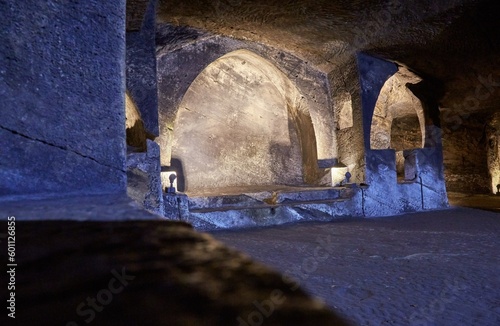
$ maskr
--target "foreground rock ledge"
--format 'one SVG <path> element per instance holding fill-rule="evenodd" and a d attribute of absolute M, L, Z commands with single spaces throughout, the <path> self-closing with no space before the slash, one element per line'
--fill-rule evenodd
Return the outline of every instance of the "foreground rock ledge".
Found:
<path fill-rule="evenodd" d="M 250 325 L 348 325 L 322 304 L 306 295 L 304 291 L 294 288 L 294 284 L 276 273 L 218 242 L 208 235 L 197 233 L 188 225 L 183 223 L 159 221 L 103 222 L 47 221 L 34 222 L 17 222 L 16 253 L 17 265 L 16 282 L 16 320 L 20 325 L 35 321 L 37 325 L 121 325 L 242 325 L 252 319 Z M 280 304 L 267 305 L 273 299 Z"/>

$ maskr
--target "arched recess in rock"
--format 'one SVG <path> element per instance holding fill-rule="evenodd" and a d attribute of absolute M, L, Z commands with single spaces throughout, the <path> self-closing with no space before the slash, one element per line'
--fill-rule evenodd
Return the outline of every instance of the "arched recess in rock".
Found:
<path fill-rule="evenodd" d="M 300 93 L 290 80 L 270 62 L 249 50 L 236 50 L 221 57 L 210 64 L 200 73 L 187 90 L 180 104 L 173 130 L 172 155 L 172 163 L 183 168 L 184 190 L 180 184 L 179 189 L 192 193 L 199 191 L 236 187 L 275 185 L 301 185 L 315 182 L 318 178 L 316 143 L 314 130 L 310 115 Z"/>
<path fill-rule="evenodd" d="M 394 149 L 396 152 L 396 167 L 397 171 L 400 176 L 404 173 L 404 160 L 403 151 L 406 150 L 424 147 L 425 139 L 425 123 L 424 110 L 420 101 L 406 86 L 407 83 L 414 84 L 422 81 L 419 77 L 401 66 L 398 71 L 386 81 L 381 91 L 375 106 L 370 133 L 370 148 L 375 150 L 380 149 Z"/>
<path fill-rule="evenodd" d="M 182 166 L 171 160 L 174 126 L 178 110 L 184 95 L 197 76 L 210 64 L 219 58 L 234 51 L 243 50 L 251 51 L 266 60 L 291 79 L 298 90 L 304 97 L 302 106 L 307 108 L 310 114 L 314 128 L 318 161 L 313 166 L 325 166 L 324 162 L 333 162 L 338 156 L 337 139 L 332 104 L 330 84 L 327 74 L 302 59 L 282 50 L 257 43 L 221 36 L 204 36 L 198 39 L 195 34 L 193 38 L 175 39 L 168 37 L 158 39 L 157 63 L 158 75 L 158 106 L 160 126 L 160 136 L 155 140 L 160 146 L 162 171 L 182 170 Z M 316 184 L 328 184 L 327 169 L 320 169 Z M 172 31 L 170 27 L 166 33 L 170 36 Z"/>
<path fill-rule="evenodd" d="M 149 138 L 147 133 L 145 129 L 144 123 L 142 119 L 138 109 L 135 103 L 127 91 L 125 100 L 126 108 L 126 135 L 127 151 L 137 152 L 137 151 L 141 152 L 146 151 L 146 139 Z"/>

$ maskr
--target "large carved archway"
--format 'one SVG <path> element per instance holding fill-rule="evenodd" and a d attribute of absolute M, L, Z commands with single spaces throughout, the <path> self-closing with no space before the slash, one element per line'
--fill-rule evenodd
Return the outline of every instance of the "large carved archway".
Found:
<path fill-rule="evenodd" d="M 186 92 L 180 104 L 173 130 L 172 155 L 172 163 L 182 167 L 185 190 L 191 193 L 208 189 L 272 185 L 298 185 L 315 182 L 317 166 L 316 144 L 312 122 L 309 113 L 300 93 L 290 80 L 272 64 L 258 55 L 248 50 L 236 50 L 225 55 L 208 65 L 196 78 Z"/>

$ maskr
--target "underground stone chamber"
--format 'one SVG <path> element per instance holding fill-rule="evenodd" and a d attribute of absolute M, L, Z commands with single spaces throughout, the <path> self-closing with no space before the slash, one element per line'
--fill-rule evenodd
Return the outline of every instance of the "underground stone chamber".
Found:
<path fill-rule="evenodd" d="M 442 102 L 454 114 L 463 114 L 460 103 L 472 96 L 485 117 L 462 125 L 449 151 L 457 154 L 450 161 L 471 185 L 481 183 L 494 193 L 500 180 L 498 119 L 489 119 L 498 108 L 498 22 L 492 1 L 451 1 L 446 4 L 382 1 L 355 2 L 205 1 L 50 1 L 2 1 L 4 27 L 1 34 L 0 77 L 3 102 L 0 134 L 1 196 L 61 196 L 63 200 L 2 202 L 3 215 L 24 219 L 80 219 L 107 220 L 178 218 L 193 223 L 197 228 L 269 225 L 301 220 L 330 221 L 336 217 L 378 216 L 445 207 L 440 148 L 429 143 L 429 132 L 441 128 L 437 122 L 428 120 L 424 108 L 405 87 L 419 82 L 403 79 L 401 70 L 386 83 L 386 74 L 377 77 L 388 87 L 379 94 L 378 80 L 360 85 L 355 56 L 362 52 L 406 65 L 425 76 L 442 80 L 451 94 Z M 181 226 L 175 227 L 168 222 L 103 225 L 102 233 L 95 224 L 44 223 L 33 227 L 33 232 L 42 228 L 54 241 L 46 249 L 43 237 L 32 237 L 35 232 L 24 233 L 24 259 L 41 262 L 28 267 L 36 277 L 43 268 L 43 260 L 29 254 L 73 251 L 97 273 L 79 267 L 79 257 L 71 255 L 72 270 L 57 258 L 61 273 L 45 272 L 64 293 L 20 293 L 32 303 L 27 316 L 38 316 L 48 308 L 68 314 L 45 324 L 60 324 L 75 317 L 75 307 L 86 297 L 100 292 L 95 281 L 109 277 L 109 270 L 127 265 L 138 279 L 98 317 L 120 324 L 123 311 L 133 312 L 139 296 L 144 298 L 138 317 L 165 319 L 215 316 L 211 324 L 226 324 L 217 319 L 231 310 L 231 322 L 239 315 L 249 316 L 252 302 L 263 302 L 276 285 L 280 275 L 266 273 L 222 248 L 209 257 L 216 243 Z M 255 197 L 244 194 L 214 196 L 208 206 L 179 192 L 171 197 L 171 213 L 164 212 L 161 174 L 173 167 L 179 174 L 179 189 L 193 194 L 213 189 L 219 194 L 233 187 L 270 189 Z M 171 296 L 171 304 L 190 302 L 190 309 L 165 314 L 165 288 L 171 288 L 168 270 L 185 270 L 178 287 L 205 298 L 210 289 L 192 283 L 209 284 L 204 280 L 222 281 L 218 293 L 229 294 L 227 304 L 219 305 L 211 297 L 200 304 L 190 296 Z M 282 315 L 302 324 L 333 324 L 312 318 L 315 309 L 296 313 L 297 307 L 324 308 L 311 301 L 277 310 L 271 318 Z M 249 284 L 269 284 L 243 297 L 245 289 L 235 288 L 224 267 L 235 266 Z M 413 165 L 422 179 L 406 183 L 396 180 L 405 171 L 400 151 L 415 152 Z M 428 229 L 417 220 L 405 224 L 400 231 L 426 230 L 417 237 L 446 229 L 457 220 L 453 216 Z M 353 174 L 352 182 L 337 188 L 332 176 L 322 189 L 328 168 L 341 168 L 337 181 L 342 181 L 344 168 Z M 378 309 L 386 322 L 392 313 L 403 318 L 415 311 L 415 301 L 407 311 Z M 373 130 L 379 144 L 367 147 L 374 106 L 378 106 Z M 165 38 L 155 38 L 155 28 L 168 23 L 176 25 Z M 357 240 L 359 233 L 374 229 L 349 229 L 355 250 L 367 245 Z M 116 249 L 121 232 L 124 248 L 131 244 L 138 250 L 126 254 Z M 120 255 L 102 265 L 106 247 Z M 285 184 L 300 191 L 276 193 L 271 189 Z M 205 275 L 189 273 L 207 265 L 217 268 Z M 375 101 L 362 103 L 360 93 L 373 91 Z M 73 276 L 89 276 L 85 282 L 67 283 L 73 269 Z M 348 291 L 352 298 L 366 293 L 349 286 Z M 385 238 L 386 225 L 370 239 Z M 334 287 L 335 293 L 344 298 L 346 287 Z M 371 65 L 365 74 L 377 74 L 377 64 Z M 165 65 L 164 52 L 177 59 Z M 339 223 L 331 227 L 338 234 L 345 223 Z M 147 215 L 136 207 L 149 209 L 158 215 Z M 405 173 L 404 180 L 412 181 L 416 173 Z M 75 231 L 81 235 L 81 242 L 71 238 Z M 125 190 L 138 204 L 125 199 Z M 157 301 L 150 289 L 159 289 Z M 486 82 L 478 96 L 476 87 Z M 473 218 L 464 228 L 477 224 Z M 484 245 L 484 234 L 476 233 Z M 415 264 L 432 258 L 426 255 Z M 189 30 L 202 29 L 196 36 Z M 153 269 L 137 270 L 149 264 Z M 33 289 L 40 277 L 33 278 Z M 107 246 L 100 240 L 111 239 Z"/>

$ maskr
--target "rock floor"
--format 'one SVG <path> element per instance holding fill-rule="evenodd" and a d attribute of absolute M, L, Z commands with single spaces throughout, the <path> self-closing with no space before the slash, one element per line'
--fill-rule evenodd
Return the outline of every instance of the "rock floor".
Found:
<path fill-rule="evenodd" d="M 0 213 L 4 218 L 15 215 L 15 278 L 10 280 L 7 251 L 7 222 L 1 222 L 0 241 L 1 246 L 0 259 L 4 267 L 0 279 L 2 299 L 5 305 L 11 293 L 15 293 L 15 319 L 7 317 L 8 309 L 0 315 L 0 325 L 63 325 L 68 326 L 87 325 L 180 325 L 261 325 L 334 325 L 347 325 L 322 303 L 313 299 L 302 290 L 294 287 L 278 273 L 225 246 L 207 234 L 196 232 L 186 223 L 166 221 L 139 209 L 125 196 L 106 196 L 76 197 L 0 202 Z M 15 288 L 7 291 L 8 282 L 14 282 Z M 42 221 L 32 221 L 36 218 L 53 219 Z M 117 221 L 121 219 L 141 219 L 143 220 Z"/>
<path fill-rule="evenodd" d="M 0 215 L 17 217 L 16 230 L 16 320 L 4 320 L 8 311 L 1 315 L 0 325 L 175 325 L 315 325 L 345 325 L 334 315 L 339 315 L 355 325 L 500 325 L 500 214 L 492 212 L 500 205 L 500 196 L 458 197 L 463 204 L 469 202 L 476 207 L 485 207 L 491 211 L 454 207 L 448 210 L 419 213 L 387 218 L 342 220 L 331 222 L 310 222 L 272 227 L 213 232 L 209 235 L 195 232 L 184 223 L 164 221 L 140 209 L 124 196 L 91 196 L 83 198 L 78 197 L 0 202 Z M 269 314 L 261 307 L 274 298 L 275 302 Z M 4 246 L 0 255 L 2 263 L 8 260 Z M 6 246 L 6 232 L 1 231 L 0 243 Z M 3 288 L 8 287 L 5 275 L 0 279 Z M 322 300 L 325 306 L 310 298 L 307 293 Z M 214 238 L 248 255 L 229 249 Z M 283 273 L 285 277 L 265 267 L 261 263 Z M 38 218 L 54 219 L 50 221 L 30 221 Z M 144 219 L 140 221 L 116 221 L 121 219 Z M 3 221 L 2 231 L 8 227 Z"/>
<path fill-rule="evenodd" d="M 248 254 L 253 258 L 293 278 L 311 294 L 323 300 L 329 307 L 357 325 L 500 325 L 500 215 L 491 212 L 466 208 L 453 208 L 449 210 L 410 214 L 402 216 L 372 219 L 339 221 L 328 223 L 307 223 L 259 229 L 223 231 L 213 232 L 213 236 L 230 246 Z"/>

